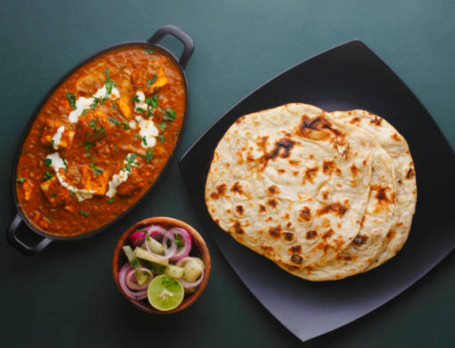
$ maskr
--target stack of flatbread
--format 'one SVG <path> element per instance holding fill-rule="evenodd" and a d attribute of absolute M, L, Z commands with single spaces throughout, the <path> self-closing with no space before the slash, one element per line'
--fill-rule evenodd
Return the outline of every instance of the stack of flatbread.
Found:
<path fill-rule="evenodd" d="M 340 279 L 373 269 L 396 255 L 405 243 L 409 233 L 415 208 L 417 194 L 414 164 L 406 141 L 395 128 L 382 118 L 369 112 L 361 110 L 328 112 L 307 104 L 294 103 L 240 117 L 227 131 L 216 148 L 206 182 L 205 199 L 209 213 L 217 225 L 243 245 L 268 258 L 293 275 L 315 281 Z"/>

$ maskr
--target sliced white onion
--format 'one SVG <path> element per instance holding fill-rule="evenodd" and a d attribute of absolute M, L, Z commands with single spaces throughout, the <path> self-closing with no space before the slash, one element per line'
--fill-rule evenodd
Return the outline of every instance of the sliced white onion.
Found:
<path fill-rule="evenodd" d="M 132 291 L 127 287 L 126 282 L 126 276 L 128 272 L 129 271 L 133 269 L 134 270 L 130 265 L 129 263 L 126 263 L 122 268 L 119 273 L 119 280 L 120 286 L 122 290 L 129 298 L 137 300 L 141 300 L 146 298 L 147 296 L 147 290 L 136 291 Z"/>
<path fill-rule="evenodd" d="M 140 266 L 139 270 L 140 272 L 144 272 L 148 274 L 148 278 L 146 282 L 142 285 L 137 284 L 136 275 L 135 276 L 136 270 L 132 269 L 127 272 L 126 277 L 126 285 L 129 289 L 134 290 L 143 290 L 147 288 L 150 282 L 153 278 L 153 273 L 148 269 Z"/>

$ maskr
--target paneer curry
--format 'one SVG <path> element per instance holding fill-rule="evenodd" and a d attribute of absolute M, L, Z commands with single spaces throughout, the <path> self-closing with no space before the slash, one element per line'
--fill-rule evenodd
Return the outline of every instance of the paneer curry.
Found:
<path fill-rule="evenodd" d="M 95 230 L 110 222 L 134 205 L 153 184 L 165 166 L 175 147 L 184 121 L 186 106 L 186 90 L 184 78 L 177 63 L 165 51 L 145 45 L 122 46 L 98 56 L 75 71 L 56 89 L 40 110 L 23 144 L 18 163 L 16 179 L 16 190 L 19 207 L 30 222 L 43 232 L 56 236 L 75 236 Z"/>

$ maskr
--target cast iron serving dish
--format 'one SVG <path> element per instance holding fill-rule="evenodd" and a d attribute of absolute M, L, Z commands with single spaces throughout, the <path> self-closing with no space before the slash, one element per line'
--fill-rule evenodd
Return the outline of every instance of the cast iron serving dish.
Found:
<path fill-rule="evenodd" d="M 25 255 L 32 255 L 40 252 L 52 242 L 56 240 L 62 240 L 67 241 L 87 238 L 99 233 L 116 222 L 127 214 L 148 195 L 162 175 L 174 155 L 181 139 L 181 132 L 174 149 L 157 179 L 148 189 L 137 202 L 113 220 L 97 229 L 74 236 L 55 236 L 42 231 L 33 225 L 26 217 L 19 206 L 17 194 L 15 187 L 18 161 L 25 140 L 35 120 L 41 109 L 53 92 L 73 73 L 78 69 L 100 55 L 107 52 L 124 46 L 133 45 L 146 45 L 152 48 L 157 47 L 165 51 L 168 55 L 177 65 L 184 80 L 184 84 L 186 93 L 185 110 L 183 124 L 181 130 L 183 131 L 187 121 L 189 106 L 189 84 L 185 71 L 185 67 L 192 55 L 194 48 L 194 43 L 190 36 L 174 25 L 166 25 L 161 27 L 146 41 L 133 41 L 120 43 L 107 48 L 89 57 L 76 66 L 60 79 L 41 101 L 32 114 L 20 138 L 17 146 L 13 164 L 12 177 L 13 198 L 18 213 L 11 223 L 7 230 L 7 240 L 12 246 Z M 178 39 L 185 46 L 179 59 L 168 49 L 158 43 L 167 35 L 171 35 Z M 18 232 L 19 229 L 24 223 L 27 229 L 25 237 L 28 235 L 34 235 L 40 240 L 36 243 L 32 243 L 23 236 L 19 237 Z"/>
<path fill-rule="evenodd" d="M 303 341 L 307 340 L 342 326 L 372 311 L 398 295 L 420 279 L 455 248 L 455 221 L 453 210 L 455 164 L 453 151 L 431 116 L 408 87 L 399 78 L 379 57 L 360 41 L 352 41 L 322 53 L 287 70 L 248 95 L 224 114 L 188 151 L 180 161 L 181 171 L 194 205 L 203 218 L 207 229 L 228 261 L 239 276 L 260 302 L 285 326 Z M 418 192 L 417 208 L 408 240 L 398 255 L 380 267 L 363 274 L 332 282 L 310 282 L 293 276 L 282 270 L 270 261 L 239 244 L 212 221 L 204 201 L 204 187 L 215 148 L 225 132 L 240 116 L 292 102 L 301 102 L 315 105 L 328 111 L 341 110 L 364 109 L 382 116 L 395 127 L 407 140 L 415 163 Z"/>

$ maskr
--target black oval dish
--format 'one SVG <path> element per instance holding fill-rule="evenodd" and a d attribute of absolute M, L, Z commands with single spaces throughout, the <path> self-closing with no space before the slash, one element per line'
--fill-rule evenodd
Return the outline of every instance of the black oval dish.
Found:
<path fill-rule="evenodd" d="M 242 280 L 257 298 L 282 324 L 303 341 L 307 340 L 342 326 L 372 311 L 398 295 L 421 278 L 455 248 L 455 218 L 453 211 L 455 164 L 453 151 L 434 121 L 409 88 L 369 48 L 359 41 L 353 41 L 332 49 L 299 64 L 283 73 L 259 88 L 233 107 L 202 136 L 180 160 L 184 180 L 196 207 L 203 217 L 205 225 L 221 251 Z M 329 111 L 338 110 L 365 109 L 384 117 L 406 137 L 415 163 L 418 191 L 417 209 L 408 241 L 398 255 L 383 265 L 366 273 L 338 281 L 314 283 L 291 276 L 271 262 L 239 244 L 211 220 L 204 202 L 204 186 L 214 150 L 219 140 L 236 119 L 245 114 L 282 105 L 291 102 L 310 103 Z"/>
<path fill-rule="evenodd" d="M 189 83 L 184 69 L 192 55 L 194 48 L 194 43 L 190 36 L 174 25 L 166 25 L 159 28 L 148 41 L 139 41 L 123 42 L 105 49 L 93 55 L 81 62 L 60 79 L 41 101 L 30 118 L 19 140 L 16 150 L 12 174 L 12 185 L 14 202 L 17 210 L 17 214 L 10 225 L 7 230 L 7 239 L 12 246 L 25 255 L 32 255 L 40 252 L 54 240 L 66 240 L 64 241 L 83 239 L 87 238 L 99 233 L 125 216 L 149 194 L 166 169 L 174 155 L 180 143 L 183 131 L 186 125 L 189 109 Z M 165 165 L 156 181 L 138 201 L 125 212 L 109 223 L 93 231 L 76 236 L 64 237 L 50 235 L 32 225 L 25 216 L 19 207 L 15 190 L 17 165 L 21 149 L 28 133 L 36 117 L 44 104 L 54 91 L 75 71 L 80 67 L 84 65 L 94 58 L 106 52 L 123 46 L 132 45 L 143 45 L 145 44 L 154 47 L 158 47 L 165 51 L 178 65 L 185 82 L 186 98 L 186 106 L 182 130 L 173 152 Z M 172 35 L 183 43 L 184 48 L 181 56 L 179 60 L 170 50 L 158 44 L 166 35 Z M 43 238 L 39 242 L 34 245 L 30 245 L 18 237 L 17 231 L 22 222 L 29 228 L 31 232 Z"/>

